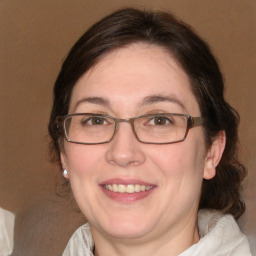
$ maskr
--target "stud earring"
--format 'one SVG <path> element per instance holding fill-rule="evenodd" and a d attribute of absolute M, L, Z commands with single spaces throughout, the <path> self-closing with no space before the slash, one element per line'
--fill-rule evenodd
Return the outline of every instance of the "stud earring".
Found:
<path fill-rule="evenodd" d="M 68 172 L 65 168 L 63 171 L 63 176 L 64 178 L 68 178 Z"/>

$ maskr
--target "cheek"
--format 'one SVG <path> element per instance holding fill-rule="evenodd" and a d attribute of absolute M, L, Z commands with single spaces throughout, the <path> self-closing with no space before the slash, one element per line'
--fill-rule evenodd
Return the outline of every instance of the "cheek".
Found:
<path fill-rule="evenodd" d="M 98 167 L 102 159 L 104 159 L 101 153 L 101 150 L 96 147 L 89 145 L 89 146 L 69 143 L 65 148 L 65 153 L 71 188 L 76 201 L 79 207 L 85 216 L 91 211 L 91 207 L 97 199 L 95 191 L 95 184 L 97 184 Z"/>
<path fill-rule="evenodd" d="M 73 144 L 69 143 L 70 144 L 65 147 L 65 152 L 67 164 L 67 167 L 71 175 L 77 175 L 81 176 L 90 174 L 91 173 L 95 170 L 97 164 L 98 164 L 104 159 L 104 155 L 102 151 L 97 145 L 90 145 L 86 146 L 86 145 Z"/>
<path fill-rule="evenodd" d="M 185 179 L 186 177 L 191 179 L 200 177 L 200 180 L 203 176 L 204 164 L 204 156 L 205 154 L 203 145 L 201 140 L 199 141 L 195 141 L 192 143 L 188 139 L 183 142 L 174 144 L 166 145 L 162 145 L 161 148 L 156 148 L 149 153 L 151 155 L 151 159 L 154 163 L 154 165 L 158 166 L 161 170 L 164 176 L 171 177 L 179 179 Z"/>

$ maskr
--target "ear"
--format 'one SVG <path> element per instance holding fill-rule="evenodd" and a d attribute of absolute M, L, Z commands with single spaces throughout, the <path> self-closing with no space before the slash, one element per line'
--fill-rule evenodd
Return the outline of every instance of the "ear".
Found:
<path fill-rule="evenodd" d="M 215 176 L 216 172 L 216 168 L 221 158 L 225 148 L 226 140 L 226 136 L 225 131 L 220 131 L 214 140 L 212 144 L 208 150 L 205 160 L 204 173 L 203 178 L 206 179 L 211 179 Z"/>
<path fill-rule="evenodd" d="M 64 170 L 68 170 L 67 162 L 65 154 L 62 152 L 60 153 L 60 157 L 62 168 Z M 64 178 L 68 179 L 69 177 L 68 178 L 68 173 L 67 171 L 65 175 L 63 171 L 63 173 Z"/>
<path fill-rule="evenodd" d="M 61 152 L 60 155 L 61 164 L 63 169 L 67 169 L 67 164 L 66 157 L 64 152 Z"/>

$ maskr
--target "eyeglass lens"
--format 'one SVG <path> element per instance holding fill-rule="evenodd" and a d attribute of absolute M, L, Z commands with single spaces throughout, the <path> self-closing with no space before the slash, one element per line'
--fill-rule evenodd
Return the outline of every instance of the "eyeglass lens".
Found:
<path fill-rule="evenodd" d="M 130 119 L 126 121 L 129 122 L 133 125 L 133 130 L 138 139 L 142 142 L 149 143 L 169 143 L 183 140 L 185 136 L 187 128 L 187 117 L 182 115 L 165 114 L 163 115 L 147 115 Z M 106 116 L 101 116 L 86 114 L 82 115 L 75 115 L 67 117 L 64 122 L 64 126 L 67 139 L 70 141 L 80 143 L 91 144 L 102 143 L 110 141 L 115 133 L 120 121 L 114 118 Z"/>

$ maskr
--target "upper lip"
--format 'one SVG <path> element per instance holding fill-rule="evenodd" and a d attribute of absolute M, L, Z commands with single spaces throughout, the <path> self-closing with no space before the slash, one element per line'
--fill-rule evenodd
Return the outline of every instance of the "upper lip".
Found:
<path fill-rule="evenodd" d="M 126 179 L 116 178 L 112 178 L 114 179 L 109 179 L 99 183 L 101 184 L 99 185 L 107 185 L 120 184 L 127 185 L 132 184 L 136 184 L 148 186 L 154 186 L 154 187 L 157 185 L 150 183 L 137 179 Z"/>

